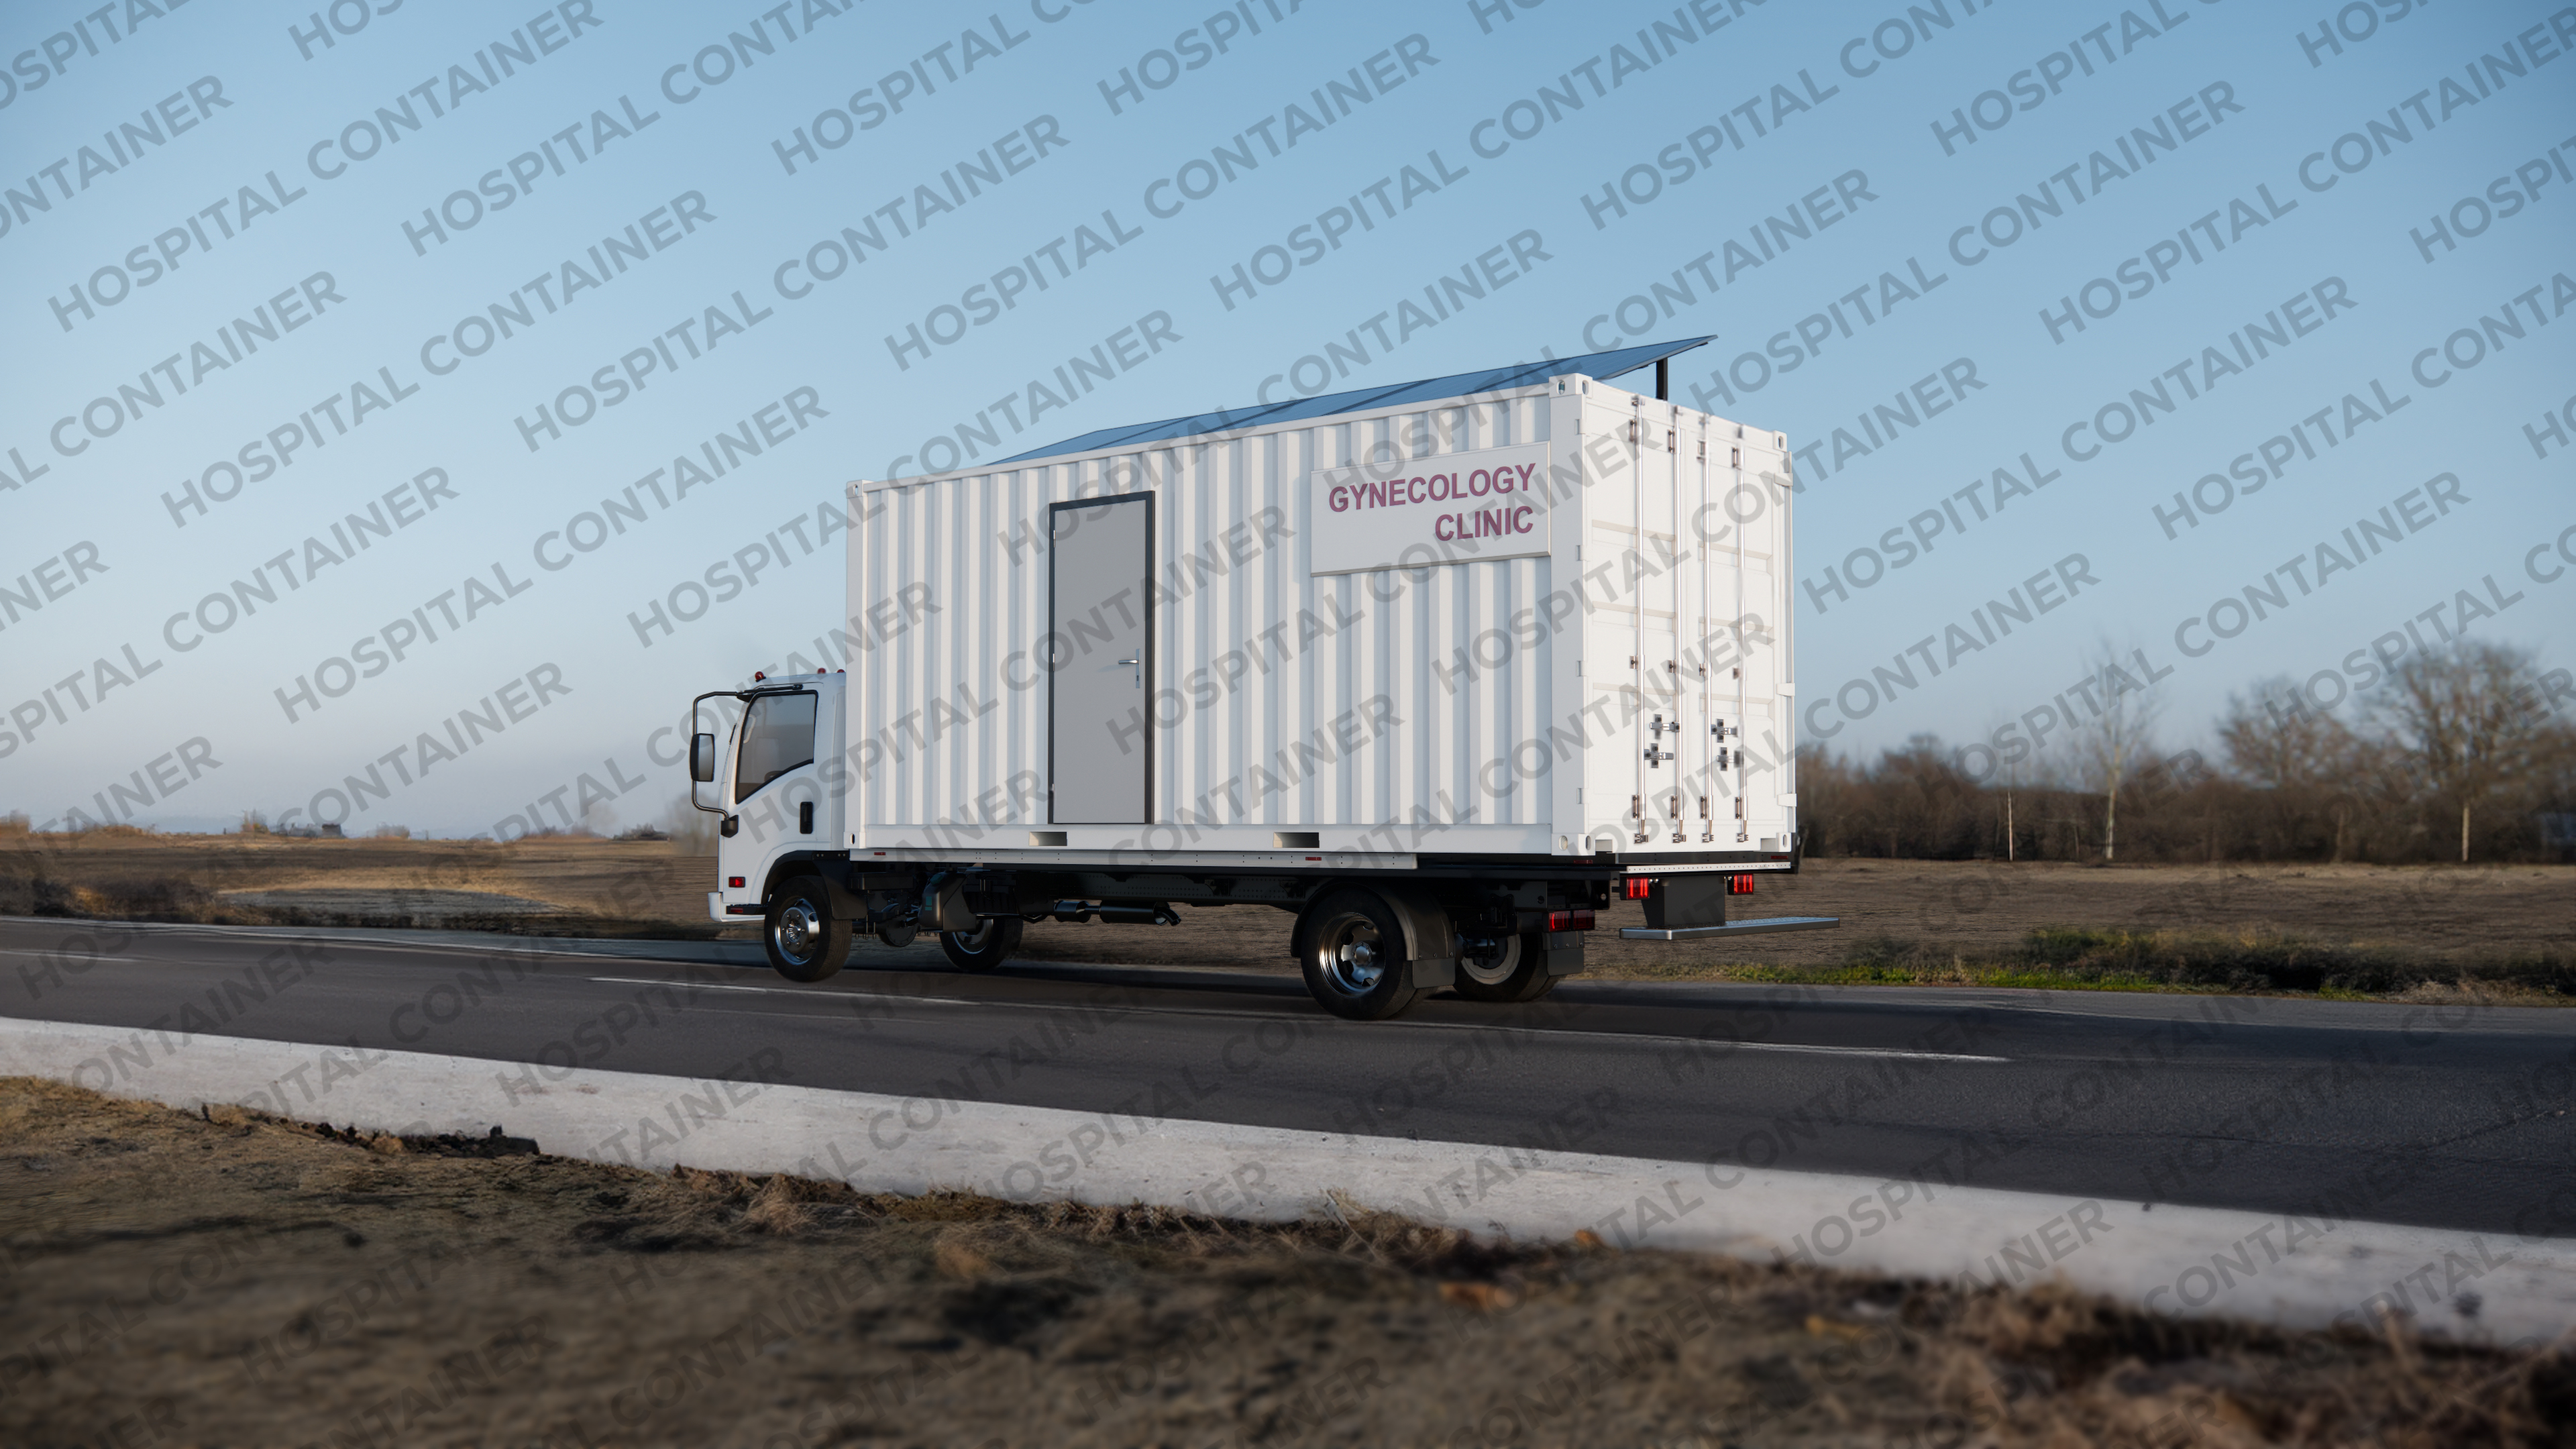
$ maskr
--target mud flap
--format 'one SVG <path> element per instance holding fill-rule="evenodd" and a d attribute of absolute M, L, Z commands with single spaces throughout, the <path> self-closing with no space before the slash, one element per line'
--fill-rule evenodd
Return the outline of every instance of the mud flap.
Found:
<path fill-rule="evenodd" d="M 828 862 L 819 862 L 818 877 L 825 883 L 830 911 L 838 919 L 849 921 L 862 933 L 868 931 L 870 915 L 864 895 L 852 889 L 850 872 L 845 862 L 836 869 Z"/>
<path fill-rule="evenodd" d="M 923 922 L 943 931 L 972 932 L 980 926 L 980 918 L 967 903 L 964 882 L 953 874 L 943 873 L 933 877 L 924 890 L 921 913 Z"/>
<path fill-rule="evenodd" d="M 1554 978 L 1579 973 L 1584 969 L 1584 938 L 1581 932 L 1558 932 L 1546 934 L 1547 945 L 1545 965 L 1548 974 Z"/>
<path fill-rule="evenodd" d="M 1375 891 L 1397 915 L 1405 933 L 1407 954 L 1411 967 L 1411 984 L 1418 989 L 1438 989 L 1452 986 L 1456 975 L 1455 932 L 1444 910 L 1426 895 L 1412 890 L 1388 888 Z"/>

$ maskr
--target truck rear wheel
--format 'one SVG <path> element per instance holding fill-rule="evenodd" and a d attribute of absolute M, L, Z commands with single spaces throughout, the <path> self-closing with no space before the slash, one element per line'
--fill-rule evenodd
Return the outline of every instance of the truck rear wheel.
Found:
<path fill-rule="evenodd" d="M 1527 932 L 1506 937 L 1500 954 L 1483 961 L 1470 954 L 1461 956 L 1453 986 L 1460 996 L 1469 1000 L 1492 1003 L 1522 1003 L 1547 995 L 1558 979 L 1547 970 L 1544 932 Z"/>
<path fill-rule="evenodd" d="M 942 950 L 952 964 L 962 970 L 978 972 L 994 969 L 1015 953 L 1023 940 L 1024 922 L 1017 917 L 984 918 L 973 932 L 944 931 L 939 934 Z"/>
<path fill-rule="evenodd" d="M 1416 998 L 1403 928 L 1393 909 L 1373 892 L 1344 889 L 1317 903 L 1299 933 L 1307 948 L 1301 953 L 1302 973 L 1311 995 L 1329 1012 L 1346 1019 L 1362 1021 L 1386 1020 L 1406 1010 Z"/>
<path fill-rule="evenodd" d="M 769 902 L 765 915 L 763 937 L 768 961 L 784 978 L 799 982 L 816 982 L 832 976 L 845 964 L 853 936 L 850 922 L 834 917 L 824 882 L 808 875 L 787 881 Z"/>

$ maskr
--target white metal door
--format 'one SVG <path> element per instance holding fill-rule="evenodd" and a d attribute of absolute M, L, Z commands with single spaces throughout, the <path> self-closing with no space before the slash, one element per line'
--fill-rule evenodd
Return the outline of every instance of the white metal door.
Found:
<path fill-rule="evenodd" d="M 786 853 L 829 849 L 836 844 L 833 824 L 824 811 L 816 761 L 818 725 L 826 721 L 818 690 L 787 689 L 760 693 L 749 701 L 732 740 L 731 768 L 724 773 L 726 807 L 738 821 L 735 834 L 719 839 L 717 864 L 727 903 L 759 904 L 772 861 Z"/>
<path fill-rule="evenodd" d="M 1631 749 L 1638 762 L 1637 800 L 1632 809 L 1634 843 L 1659 843 L 1678 838 L 1683 725 L 1679 684 L 1678 586 L 1680 578 L 1673 436 L 1668 426 L 1669 404 L 1634 398 L 1628 423 L 1632 500 L 1636 526 L 1635 599 L 1635 671 L 1639 695 Z"/>
<path fill-rule="evenodd" d="M 1145 713 L 1151 679 L 1150 576 L 1152 499 L 1150 493 L 1056 505 L 1051 512 L 1051 629 L 1047 641 L 1053 682 L 1050 716 L 1051 823 L 1067 824 L 1140 824 L 1146 822 L 1153 731 Z"/>

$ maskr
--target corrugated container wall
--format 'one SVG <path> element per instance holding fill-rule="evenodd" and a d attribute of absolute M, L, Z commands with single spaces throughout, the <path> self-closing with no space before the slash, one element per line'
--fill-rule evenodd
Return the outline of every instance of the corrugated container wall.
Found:
<path fill-rule="evenodd" d="M 851 487 L 848 605 L 856 635 L 849 750 L 860 779 L 851 816 L 854 846 L 1020 854 L 1031 849 L 1521 855 L 1785 853 L 1794 828 L 1788 622 L 1789 469 L 1781 437 L 1573 375 L 1493 394 Z M 1133 708 L 1084 734 L 1061 716 L 1079 691 L 1132 689 Z M 1102 569 L 1133 587 L 1066 600 L 1075 572 Z"/>

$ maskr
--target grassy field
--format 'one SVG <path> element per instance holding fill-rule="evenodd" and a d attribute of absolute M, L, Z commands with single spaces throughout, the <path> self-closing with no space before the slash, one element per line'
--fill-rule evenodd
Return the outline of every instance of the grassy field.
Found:
<path fill-rule="evenodd" d="M 1016 1205 L 967 1196 L 870 1197 L 830 1184 L 679 1170 L 668 1175 L 535 1155 L 512 1139 L 367 1139 L 216 1108 L 203 1117 L 19 1078 L 0 1082 L 0 1443 L 27 1444 L 1027 1445 L 2131 1446 L 2551 1444 L 2576 1429 L 2576 1374 L 2565 1355 L 2159 1318 L 2052 1288 L 2026 1293 L 1574 1244 L 1526 1247 L 1353 1211 L 1292 1225 L 1251 1225 L 1139 1208 Z"/>
<path fill-rule="evenodd" d="M 2129 866 L 1820 860 L 1793 876 L 1762 876 L 1757 895 L 1732 902 L 1735 915 L 1825 915 L 1844 921 L 1836 932 L 1752 938 L 1726 947 L 1619 941 L 1614 927 L 1642 923 L 1641 907 L 1621 902 L 1586 948 L 1592 974 L 1607 978 L 1984 985 L 2137 990 L 2250 990 L 2357 996 L 2484 993 L 2536 1004 L 2576 1000 L 2576 866 Z M 724 931 L 703 913 L 714 864 L 661 843 L 549 838 L 512 844 L 101 833 L 0 838 L 0 914 L 279 924 L 435 927 L 617 937 L 706 938 Z M 1038 923 L 1024 949 L 1033 958 L 1078 962 L 1205 965 L 1285 972 L 1289 915 L 1259 907 L 1188 911 L 1186 928 Z M 936 959 L 935 949 L 917 942 L 905 954 Z"/>

